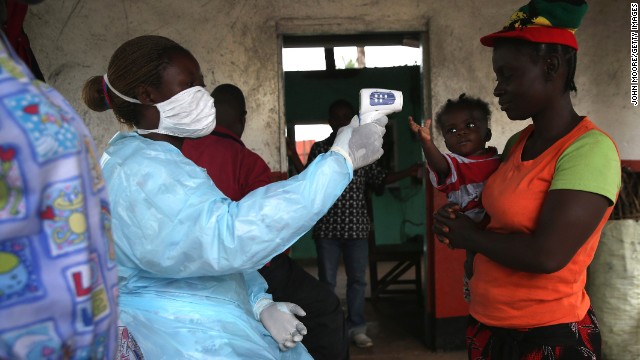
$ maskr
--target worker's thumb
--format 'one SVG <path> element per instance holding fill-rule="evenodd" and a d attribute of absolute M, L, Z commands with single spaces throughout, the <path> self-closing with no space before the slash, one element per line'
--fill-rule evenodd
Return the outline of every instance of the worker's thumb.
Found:
<path fill-rule="evenodd" d="M 306 313 L 301 307 L 296 304 L 292 303 L 288 303 L 287 306 L 289 311 L 295 315 L 300 316 L 305 316 L 306 314 Z"/>

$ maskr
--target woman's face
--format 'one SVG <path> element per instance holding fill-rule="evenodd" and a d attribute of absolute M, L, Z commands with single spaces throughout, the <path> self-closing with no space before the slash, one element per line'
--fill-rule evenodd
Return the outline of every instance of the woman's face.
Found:
<path fill-rule="evenodd" d="M 165 101 L 182 91 L 195 86 L 200 86 L 204 87 L 204 79 L 201 70 L 197 61 L 194 57 L 187 53 L 176 53 L 170 57 L 170 65 L 166 68 L 162 74 L 162 84 L 160 88 L 156 89 L 157 93 L 154 96 L 155 103 L 159 103 Z"/>
<path fill-rule="evenodd" d="M 511 120 L 525 120 L 532 117 L 542 110 L 550 92 L 544 74 L 543 60 L 541 59 L 535 64 L 534 59 L 534 54 L 527 49 L 511 44 L 503 44 L 495 47 L 493 51 L 492 63 L 497 83 L 494 90 L 494 94 L 499 100 L 499 105 Z"/>

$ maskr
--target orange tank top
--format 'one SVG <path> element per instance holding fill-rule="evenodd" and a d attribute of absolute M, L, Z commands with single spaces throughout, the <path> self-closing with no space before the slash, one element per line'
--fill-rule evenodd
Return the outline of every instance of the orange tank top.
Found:
<path fill-rule="evenodd" d="M 480 254 L 474 258 L 474 275 L 470 282 L 472 298 L 469 312 L 479 321 L 487 325 L 508 328 L 529 328 L 578 321 L 584 317 L 590 305 L 590 301 L 584 289 L 586 281 L 586 270 L 593 257 L 603 228 L 612 210 L 610 206 L 597 228 L 566 267 L 552 274 L 538 274 L 519 271 L 505 267 Z M 533 129 L 533 124 L 523 130 L 518 140 L 511 150 L 508 157 L 488 180 L 483 193 L 483 204 L 492 218 L 487 230 L 504 233 L 532 233 L 536 226 L 541 207 L 553 180 L 556 163 L 565 150 L 580 136 L 593 129 L 600 130 L 585 117 L 573 130 L 536 158 L 528 161 L 521 161 L 522 148 Z"/>

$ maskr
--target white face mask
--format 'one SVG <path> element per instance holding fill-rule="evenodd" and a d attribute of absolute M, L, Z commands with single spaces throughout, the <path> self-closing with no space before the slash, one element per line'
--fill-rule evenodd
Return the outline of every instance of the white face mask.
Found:
<path fill-rule="evenodd" d="M 160 114 L 158 129 L 151 130 L 141 129 L 136 129 L 139 134 L 157 133 L 183 137 L 195 138 L 205 136 L 211 133 L 215 126 L 216 122 L 214 100 L 208 92 L 202 86 L 196 86 L 185 90 L 162 102 L 154 105 L 157 107 Z M 138 100 L 127 97 L 114 90 L 108 82 L 106 74 L 104 75 L 105 82 L 114 93 L 127 101 L 140 103 Z"/>
<path fill-rule="evenodd" d="M 159 109 L 160 117 L 158 129 L 153 130 L 137 129 L 138 134 L 147 134 L 152 132 L 182 137 L 196 138 L 208 135 L 215 128 L 216 113 L 214 104 L 214 100 L 206 90 L 200 86 L 196 86 L 185 90 L 175 95 L 169 99 L 160 103 L 154 105 Z"/>

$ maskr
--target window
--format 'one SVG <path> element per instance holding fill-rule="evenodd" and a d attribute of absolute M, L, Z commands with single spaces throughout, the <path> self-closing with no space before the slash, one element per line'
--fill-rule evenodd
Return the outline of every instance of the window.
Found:
<path fill-rule="evenodd" d="M 380 33 L 376 34 L 311 36 L 284 36 L 283 41 L 283 71 L 309 71 L 342 69 L 403 66 L 410 65 L 421 65 L 422 53 L 420 46 L 420 36 L 416 33 Z"/>
<path fill-rule="evenodd" d="M 284 71 L 302 71 L 325 70 L 326 66 L 324 54 L 324 48 L 318 47 L 314 47 L 312 48 L 283 48 L 283 55 L 282 59 Z"/>
<path fill-rule="evenodd" d="M 420 65 L 422 57 L 421 49 L 407 46 L 366 46 L 362 48 L 364 67 L 370 68 L 377 67 L 389 67 L 411 65 Z M 355 68 L 360 67 L 358 63 L 358 47 L 335 47 L 334 52 L 335 63 L 337 69 Z"/>

